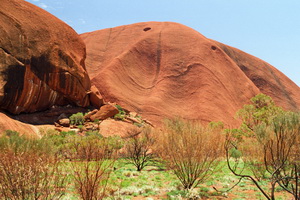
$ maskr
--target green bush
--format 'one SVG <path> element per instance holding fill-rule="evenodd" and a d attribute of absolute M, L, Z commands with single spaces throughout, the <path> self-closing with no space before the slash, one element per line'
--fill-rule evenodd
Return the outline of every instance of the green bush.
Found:
<path fill-rule="evenodd" d="M 116 104 L 115 106 L 119 111 L 119 113 L 114 116 L 114 120 L 115 119 L 123 120 L 125 117 L 126 116 L 126 112 L 124 110 L 120 105 Z"/>
<path fill-rule="evenodd" d="M 70 124 L 75 125 L 81 125 L 85 123 L 83 122 L 85 122 L 83 113 L 79 112 L 78 113 L 71 115 L 69 119 L 70 119 Z"/>

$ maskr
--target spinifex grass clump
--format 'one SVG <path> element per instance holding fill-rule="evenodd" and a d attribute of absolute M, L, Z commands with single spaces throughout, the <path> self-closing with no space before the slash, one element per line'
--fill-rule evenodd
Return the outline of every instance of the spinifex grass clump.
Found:
<path fill-rule="evenodd" d="M 182 184 L 185 189 L 190 189 L 195 187 L 200 183 L 207 179 L 211 175 L 218 164 L 222 155 L 223 137 L 219 128 L 211 128 L 205 127 L 199 124 L 186 121 L 179 119 L 167 121 L 164 129 L 159 134 L 156 151 L 164 161 L 166 161 L 167 166 L 173 171 Z"/>
<path fill-rule="evenodd" d="M 125 118 L 126 114 L 126 113 L 122 107 L 120 105 L 116 104 L 115 106 L 118 110 L 120 112 L 113 117 L 116 119 L 123 120 Z"/>

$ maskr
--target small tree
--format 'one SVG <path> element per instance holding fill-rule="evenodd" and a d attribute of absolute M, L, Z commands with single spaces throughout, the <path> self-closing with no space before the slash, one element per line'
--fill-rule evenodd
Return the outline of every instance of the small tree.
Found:
<path fill-rule="evenodd" d="M 219 158 L 222 154 L 223 137 L 219 129 L 215 130 L 198 124 L 178 119 L 175 120 L 168 120 L 164 129 L 159 134 L 157 152 L 166 163 L 169 168 L 174 171 L 175 174 L 182 184 L 185 189 L 190 189 L 195 187 L 200 183 L 207 179 L 213 172 L 219 162 Z"/>
<path fill-rule="evenodd" d="M 249 136 L 248 134 L 243 135 L 243 131 L 239 131 L 239 135 L 235 134 L 231 129 L 227 135 L 225 146 L 228 168 L 237 176 L 250 179 L 257 187 L 267 199 L 275 199 L 275 187 L 278 185 L 293 195 L 295 199 L 299 199 L 299 156 L 300 119 L 299 114 L 288 112 L 284 112 L 281 108 L 277 107 L 269 97 L 265 99 L 260 96 L 259 101 L 253 101 L 257 98 L 252 99 L 253 105 L 246 105 L 239 113 L 244 113 L 241 116 L 244 121 L 244 125 L 253 133 Z M 267 190 L 261 187 L 260 180 L 266 178 L 269 182 L 271 187 Z M 247 174 L 242 170 L 238 170 L 237 166 L 243 162 L 245 168 L 249 168 L 252 172 L 252 174 Z M 233 162 L 230 162 L 230 158 L 234 157 L 231 150 L 236 150 L 240 152 L 240 157 Z M 252 112 L 245 112 L 244 108 L 253 107 Z M 249 123 L 249 119 L 253 122 L 255 123 Z"/>
<path fill-rule="evenodd" d="M 153 145 L 154 141 L 154 140 L 150 135 L 151 129 L 148 127 L 141 130 L 138 128 L 134 128 L 128 131 L 128 137 L 125 148 L 126 148 L 127 156 L 129 163 L 133 164 L 136 167 L 137 171 L 141 171 L 145 167 L 150 165 L 156 162 L 156 160 L 155 156 L 151 150 L 151 146 Z"/>

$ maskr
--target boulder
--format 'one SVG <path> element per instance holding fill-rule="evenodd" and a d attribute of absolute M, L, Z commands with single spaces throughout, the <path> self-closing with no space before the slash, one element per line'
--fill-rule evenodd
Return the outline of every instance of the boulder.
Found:
<path fill-rule="evenodd" d="M 58 122 L 61 126 L 68 127 L 70 126 L 70 120 L 71 119 L 65 118 L 58 120 Z"/>
<path fill-rule="evenodd" d="M 117 121 L 112 119 L 108 119 L 101 122 L 100 127 L 100 131 L 99 133 L 105 137 L 113 136 L 116 135 L 121 137 L 124 138 L 128 137 L 128 132 L 133 129 L 138 129 L 138 127 L 130 123 L 129 123 L 122 121 Z"/>
<path fill-rule="evenodd" d="M 3 113 L 0 112 L 0 136 L 2 136 L 6 130 L 10 130 L 19 132 L 22 136 L 23 135 L 31 137 L 40 137 L 39 128 L 36 127 L 32 125 L 24 123 L 21 122 L 13 119 L 9 116 L 7 114 Z"/>
<path fill-rule="evenodd" d="M 96 87 L 97 86 L 92 85 L 91 88 L 91 92 L 90 90 L 89 96 L 91 104 L 92 105 L 96 108 L 99 109 L 104 103 L 103 97 L 102 96 L 99 91 Z"/>
<path fill-rule="evenodd" d="M 109 105 L 105 105 L 100 108 L 99 111 L 98 111 L 94 114 L 90 116 L 91 121 L 95 121 L 96 119 L 100 120 L 104 120 L 108 118 L 112 117 L 117 114 L 119 113 L 119 111 L 115 106 L 108 104 Z"/>
<path fill-rule="evenodd" d="M 90 80 L 85 68 L 85 59 L 86 55 L 84 42 L 72 28 L 60 20 L 44 10 L 23 0 L 6 0 L 1 2 L 0 11 L 0 109 L 5 109 L 12 113 L 17 114 L 24 112 L 33 112 L 47 109 L 54 105 L 64 105 L 71 104 L 84 107 L 90 104 L 88 92 L 90 91 Z"/>
<path fill-rule="evenodd" d="M 98 112 L 98 110 L 96 109 L 93 110 L 87 113 L 84 117 L 85 120 L 90 120 L 90 117 Z"/>

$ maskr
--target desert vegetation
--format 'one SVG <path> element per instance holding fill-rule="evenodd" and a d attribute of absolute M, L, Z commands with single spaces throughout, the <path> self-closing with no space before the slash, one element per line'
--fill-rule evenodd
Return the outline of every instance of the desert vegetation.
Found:
<path fill-rule="evenodd" d="M 206 125 L 178 118 L 166 120 L 164 124 L 159 130 L 143 125 L 130 129 L 125 137 L 104 137 L 97 131 L 87 131 L 84 135 L 73 132 L 59 132 L 52 130 L 44 131 L 43 137 L 39 139 L 24 137 L 13 131 L 7 130 L 0 139 L 0 199 L 82 199 L 86 200 L 103 199 L 128 199 L 135 198 L 142 199 L 148 197 L 162 199 L 263 199 L 281 199 L 292 198 L 298 200 L 300 196 L 300 157 L 300 114 L 286 111 L 276 105 L 270 97 L 261 94 L 251 99 L 251 104 L 244 106 L 236 115 L 244 123 L 237 129 L 225 129 L 222 122 L 212 122 Z M 84 116 L 77 114 L 70 118 L 73 124 L 80 125 Z"/>
<path fill-rule="evenodd" d="M 251 99 L 252 104 L 246 105 L 238 112 L 238 116 L 242 118 L 244 123 L 240 129 L 228 130 L 225 146 L 227 162 L 230 171 L 238 177 L 250 179 L 256 186 L 266 199 L 275 199 L 275 191 L 277 186 L 291 194 L 296 199 L 300 199 L 299 190 L 299 152 L 300 146 L 299 142 L 300 132 L 300 117 L 299 113 L 287 112 L 276 106 L 270 97 L 261 94 Z M 261 184 L 261 180 L 268 181 L 269 188 L 263 188 Z M 245 168 L 247 168 L 253 173 L 249 174 L 245 173 Z M 236 168 L 241 162 L 243 166 L 241 170 Z M 229 162 L 232 157 L 235 162 Z"/>
<path fill-rule="evenodd" d="M 168 168 L 172 170 L 181 183 L 184 189 L 191 189 L 197 187 L 199 184 L 204 182 L 211 174 L 215 172 L 215 168 L 218 166 L 222 153 L 223 135 L 218 131 L 220 130 L 201 126 L 200 124 L 182 120 L 183 119 L 176 119 L 174 120 L 167 120 L 164 128 L 159 135 L 158 140 L 158 147 L 157 151 L 161 159 L 165 161 Z"/>

